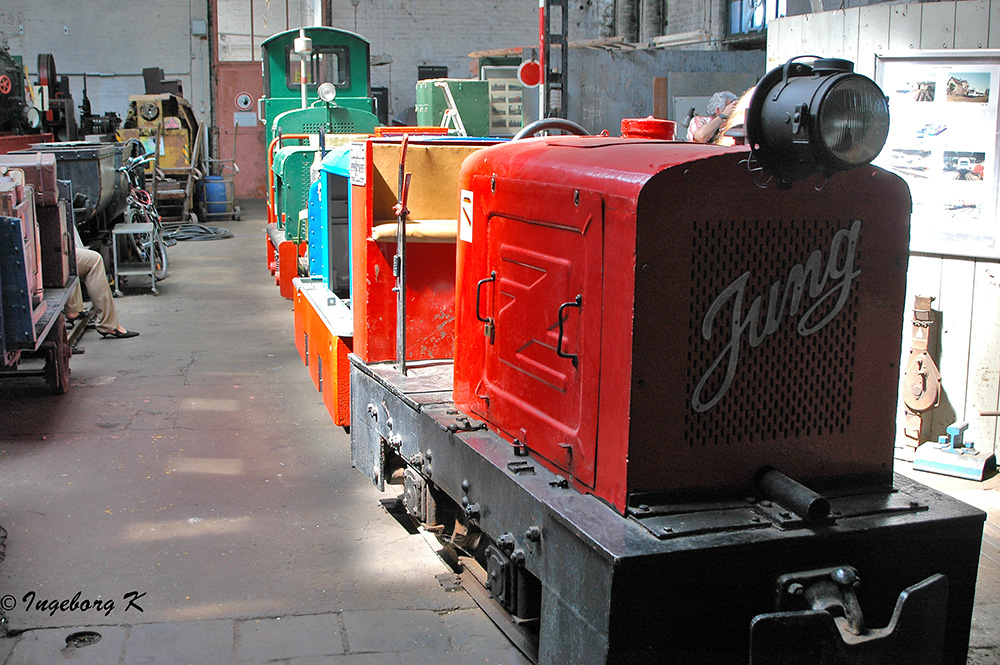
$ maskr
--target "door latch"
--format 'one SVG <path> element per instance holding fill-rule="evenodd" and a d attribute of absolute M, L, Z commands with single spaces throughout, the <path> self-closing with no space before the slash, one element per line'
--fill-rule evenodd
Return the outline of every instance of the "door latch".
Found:
<path fill-rule="evenodd" d="M 477 284 L 476 291 L 475 314 L 478 321 L 484 323 L 484 333 L 490 344 L 494 344 L 495 332 L 495 323 L 493 318 L 488 316 L 484 317 L 480 315 L 481 290 L 483 285 L 490 282 L 495 282 L 496 278 L 496 271 L 491 271 L 490 276 L 486 278 L 479 280 Z"/>

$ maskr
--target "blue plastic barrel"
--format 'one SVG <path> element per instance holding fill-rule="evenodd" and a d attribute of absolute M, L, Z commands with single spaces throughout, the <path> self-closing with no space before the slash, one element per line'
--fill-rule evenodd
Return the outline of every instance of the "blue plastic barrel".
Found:
<path fill-rule="evenodd" d="M 227 185 L 222 176 L 206 176 L 205 181 L 205 196 L 206 210 L 208 214 L 227 213 Z"/>

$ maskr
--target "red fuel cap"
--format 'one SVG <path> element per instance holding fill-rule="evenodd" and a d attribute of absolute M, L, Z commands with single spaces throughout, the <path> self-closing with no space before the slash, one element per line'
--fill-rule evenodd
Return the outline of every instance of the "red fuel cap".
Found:
<path fill-rule="evenodd" d="M 651 116 L 644 118 L 626 118 L 621 120 L 621 137 L 626 138 L 637 138 L 667 140 L 675 140 L 676 134 L 676 122 L 668 120 L 660 119 Z"/>

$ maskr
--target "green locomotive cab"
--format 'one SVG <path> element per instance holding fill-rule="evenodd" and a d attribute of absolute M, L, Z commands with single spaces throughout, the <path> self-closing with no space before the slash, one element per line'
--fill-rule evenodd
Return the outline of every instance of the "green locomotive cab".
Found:
<path fill-rule="evenodd" d="M 378 124 L 370 95 L 369 42 L 357 34 L 329 27 L 308 27 L 279 33 L 262 42 L 263 95 L 257 109 L 265 126 L 268 151 L 268 206 L 267 249 L 269 269 L 275 276 L 283 297 L 293 297 L 292 279 L 308 274 L 308 260 L 303 260 L 306 248 L 309 191 L 322 146 L 331 147 L 373 132 Z"/>
<path fill-rule="evenodd" d="M 358 34 L 330 27 L 308 27 L 284 31 L 268 38 L 261 44 L 264 94 L 261 100 L 262 120 L 265 124 L 268 146 L 278 133 L 318 133 L 321 129 L 327 133 L 368 133 L 378 124 L 372 105 L 369 69 L 369 42 Z M 311 40 L 311 50 L 302 56 L 296 51 L 295 42 L 301 35 Z M 320 99 L 319 88 L 326 83 L 330 83 L 337 99 L 326 101 Z M 305 104 L 302 92 L 302 57 L 306 58 L 305 77 Z M 301 112 L 304 117 L 298 120 L 293 112 Z M 281 124 L 276 124 L 278 116 L 282 116 Z"/>

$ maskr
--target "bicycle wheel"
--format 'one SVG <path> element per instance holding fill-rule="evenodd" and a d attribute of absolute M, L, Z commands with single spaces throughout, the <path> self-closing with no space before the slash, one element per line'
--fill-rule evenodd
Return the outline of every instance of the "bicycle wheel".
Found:
<path fill-rule="evenodd" d="M 155 237 L 155 241 L 153 245 L 154 253 L 155 276 L 157 281 L 165 279 L 168 273 L 168 264 L 167 249 L 161 233 L 157 233 Z"/>
<path fill-rule="evenodd" d="M 152 235 L 145 233 L 134 233 L 129 235 L 131 247 L 131 251 L 134 255 L 136 261 L 140 263 L 148 263 L 150 260 L 150 250 L 152 243 Z"/>
<path fill-rule="evenodd" d="M 168 262 L 166 246 L 161 233 L 158 228 L 155 234 L 134 234 L 130 235 L 132 250 L 140 263 L 149 263 L 151 251 L 153 254 L 154 274 L 157 281 L 165 279 L 168 273 Z"/>

